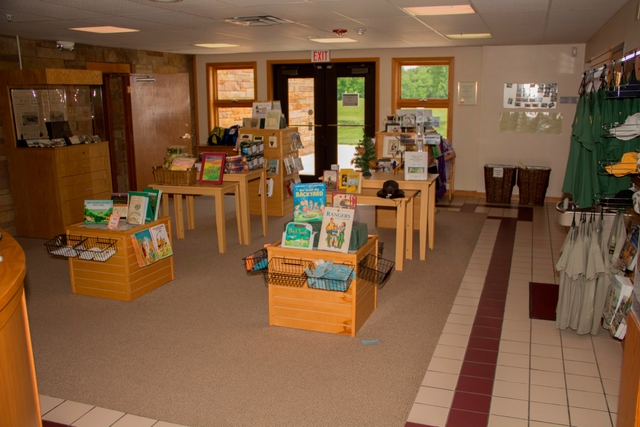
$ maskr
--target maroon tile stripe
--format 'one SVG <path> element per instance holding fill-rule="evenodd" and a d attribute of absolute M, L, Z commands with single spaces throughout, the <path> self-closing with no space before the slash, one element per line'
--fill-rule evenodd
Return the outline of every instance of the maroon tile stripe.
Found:
<path fill-rule="evenodd" d="M 455 392 L 445 427 L 486 427 L 488 423 L 503 320 L 517 220 L 532 221 L 532 208 L 519 208 L 518 218 L 496 218 L 501 220 L 479 303 Z M 407 422 L 404 427 L 428 427 L 421 424 Z"/>

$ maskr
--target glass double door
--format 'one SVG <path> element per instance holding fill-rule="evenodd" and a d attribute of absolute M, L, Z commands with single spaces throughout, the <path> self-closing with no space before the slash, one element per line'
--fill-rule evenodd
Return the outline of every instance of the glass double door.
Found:
<path fill-rule="evenodd" d="M 274 98 L 280 101 L 288 121 L 288 126 L 297 126 L 305 148 L 298 151 L 305 168 L 300 174 L 303 181 L 315 181 L 325 169 L 330 169 L 331 164 L 339 164 L 341 168 L 350 168 L 356 145 L 360 142 L 365 134 L 371 137 L 375 137 L 375 63 L 360 62 L 346 63 L 307 64 L 280 64 L 274 66 Z"/>

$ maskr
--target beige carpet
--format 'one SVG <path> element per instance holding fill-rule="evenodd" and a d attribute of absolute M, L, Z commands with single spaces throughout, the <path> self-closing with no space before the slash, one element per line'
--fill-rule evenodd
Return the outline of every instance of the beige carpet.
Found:
<path fill-rule="evenodd" d="M 196 230 L 187 231 L 185 240 L 174 240 L 175 280 L 133 301 L 125 302 L 71 294 L 67 261 L 48 257 L 42 240 L 19 238 L 27 257 L 27 301 L 40 395 L 56 397 L 193 427 L 224 426 L 356 426 L 403 427 L 451 307 L 486 216 L 481 214 L 440 211 L 436 216 L 436 247 L 427 253 L 427 261 L 419 261 L 416 241 L 414 260 L 406 262 L 405 271 L 393 273 L 389 282 L 379 291 L 378 307 L 355 338 L 268 326 L 267 290 L 260 276 L 245 276 L 241 259 L 266 243 L 277 240 L 286 218 L 271 218 L 269 237 L 261 237 L 260 217 L 252 217 L 252 246 L 239 246 L 234 214 L 227 209 L 228 253 L 218 254 L 212 199 L 200 198 L 196 200 Z M 379 230 L 385 258 L 394 259 L 395 230 Z M 359 208 L 358 218 L 373 225 L 373 209 Z M 379 345 L 362 345 L 364 340 L 379 339 Z M 233 198 L 227 197 L 227 206 L 233 207 Z"/>

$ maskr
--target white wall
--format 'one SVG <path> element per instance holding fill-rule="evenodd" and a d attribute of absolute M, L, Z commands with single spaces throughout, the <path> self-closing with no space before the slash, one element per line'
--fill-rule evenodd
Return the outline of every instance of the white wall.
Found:
<path fill-rule="evenodd" d="M 535 46 L 392 49 L 331 51 L 332 58 L 379 58 L 379 122 L 381 127 L 384 116 L 391 114 L 391 58 L 410 57 L 454 57 L 454 79 L 455 85 L 453 117 L 450 122 L 453 130 L 452 142 L 457 152 L 455 188 L 460 190 L 484 192 L 484 165 L 488 163 L 500 163 L 515 164 L 519 161 L 526 164 L 552 167 L 548 197 L 560 197 L 570 138 L 570 131 L 575 111 L 575 104 L 559 105 L 557 111 L 564 115 L 562 135 L 499 133 L 499 117 L 502 110 L 503 83 L 558 83 L 560 96 L 577 96 L 584 59 L 584 45 Z M 258 99 L 267 99 L 267 60 L 308 60 L 311 52 L 279 52 L 275 53 L 224 55 L 197 55 L 196 60 L 200 143 L 204 143 L 210 131 L 207 121 L 206 88 L 206 63 L 256 61 L 258 66 Z M 475 106 L 457 104 L 457 84 L 461 81 L 478 81 L 478 100 Z M 575 59 L 570 56 L 572 46 L 578 47 L 578 55 Z"/>
<path fill-rule="evenodd" d="M 600 55 L 612 47 L 614 47 L 624 42 L 625 44 L 625 53 L 640 48 L 640 20 L 635 19 L 638 13 L 639 4 L 637 0 L 629 0 L 610 20 L 590 38 L 586 45 L 586 53 L 585 58 L 589 59 Z M 591 68 L 586 64 L 585 69 Z"/>

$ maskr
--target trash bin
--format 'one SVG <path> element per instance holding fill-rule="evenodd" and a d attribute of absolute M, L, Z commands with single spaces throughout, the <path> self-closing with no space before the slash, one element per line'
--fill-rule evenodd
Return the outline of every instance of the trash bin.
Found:
<path fill-rule="evenodd" d="M 538 166 L 526 166 L 526 168 L 520 167 L 517 176 L 517 183 L 519 190 L 519 204 L 525 204 L 544 205 L 546 193 L 548 187 L 551 168 Z"/>
<path fill-rule="evenodd" d="M 486 198 L 487 203 L 510 203 L 514 185 L 516 182 L 516 176 L 517 170 L 516 166 L 510 165 L 493 165 L 489 164 L 484 167 Z"/>

